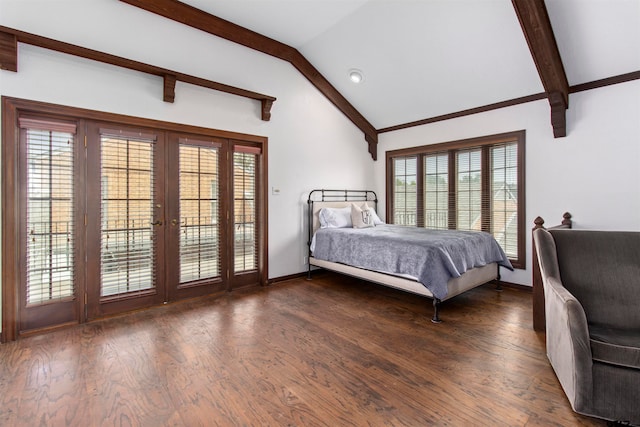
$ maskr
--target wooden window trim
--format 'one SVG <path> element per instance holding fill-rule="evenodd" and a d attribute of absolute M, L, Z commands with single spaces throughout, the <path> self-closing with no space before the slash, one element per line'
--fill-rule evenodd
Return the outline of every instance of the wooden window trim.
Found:
<path fill-rule="evenodd" d="M 490 168 L 488 166 L 490 162 L 489 148 L 493 146 L 509 142 L 516 142 L 518 146 L 517 166 L 518 194 L 518 203 L 517 207 L 518 215 L 517 226 L 518 250 L 518 257 L 510 259 L 514 268 L 526 269 L 525 194 L 525 148 L 526 130 L 511 132 L 420 146 L 386 151 L 386 218 L 391 223 L 393 210 L 393 159 L 399 157 L 418 156 L 418 165 L 422 164 L 423 155 L 447 152 L 449 153 L 449 228 L 456 229 L 456 217 L 455 213 L 457 209 L 455 193 L 455 157 L 457 151 L 465 149 L 482 147 L 482 158 L 483 192 L 489 187 Z M 482 218 L 483 230 L 490 225 L 490 221 L 485 218 L 486 212 L 489 212 L 489 201 L 483 199 L 482 204 L 483 220 Z M 418 207 L 423 206 L 423 195 L 418 189 Z M 416 212 L 419 218 L 423 217 L 420 212 Z"/>

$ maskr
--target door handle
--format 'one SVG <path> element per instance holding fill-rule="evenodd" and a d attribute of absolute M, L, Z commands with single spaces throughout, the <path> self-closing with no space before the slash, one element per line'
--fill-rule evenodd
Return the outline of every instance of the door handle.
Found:
<path fill-rule="evenodd" d="M 157 220 L 153 222 L 150 224 L 156 226 L 161 226 L 162 224 L 162 220 Z"/>
<path fill-rule="evenodd" d="M 171 222 L 172 225 L 175 226 L 178 224 L 178 220 L 176 219 L 172 219 Z"/>

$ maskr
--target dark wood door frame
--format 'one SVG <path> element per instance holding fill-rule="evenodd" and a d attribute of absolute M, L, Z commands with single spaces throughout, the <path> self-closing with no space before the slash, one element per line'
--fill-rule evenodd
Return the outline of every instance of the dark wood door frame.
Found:
<path fill-rule="evenodd" d="M 19 199 L 21 182 L 18 169 L 19 140 L 18 117 L 22 114 L 28 113 L 54 119 L 64 119 L 89 120 L 122 124 L 134 127 L 159 128 L 166 132 L 187 133 L 242 141 L 262 147 L 263 176 L 260 189 L 261 206 L 259 207 L 263 225 L 258 237 L 261 247 L 258 263 L 258 284 L 266 286 L 268 277 L 268 211 L 267 206 L 268 196 L 266 179 L 268 175 L 267 166 L 267 145 L 268 141 L 266 137 L 179 124 L 78 108 L 2 96 L 1 100 L 2 106 L 2 206 L 3 210 L 2 223 L 2 333 L 1 338 L 3 342 L 17 339 L 20 334 L 19 328 L 20 300 L 18 289 L 20 278 L 20 266 L 23 261 L 19 249 L 19 231 L 15 226 L 20 221 Z M 81 307 L 80 312 L 84 312 L 84 299 L 78 301 Z M 78 321 L 85 321 L 84 313 Z"/>

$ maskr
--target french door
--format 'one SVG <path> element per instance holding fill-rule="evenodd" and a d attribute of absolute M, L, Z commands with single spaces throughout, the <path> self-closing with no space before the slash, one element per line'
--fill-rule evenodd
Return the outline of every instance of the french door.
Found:
<path fill-rule="evenodd" d="M 168 263 L 168 294 L 170 300 L 197 296 L 228 289 L 229 285 L 227 280 L 228 260 L 224 242 L 228 242 L 227 217 L 228 203 L 224 196 L 227 192 L 228 184 L 222 172 L 223 162 L 227 154 L 227 140 L 220 138 L 207 138 L 171 134 L 169 151 L 171 159 L 177 159 L 169 165 L 169 185 L 168 190 L 171 202 L 168 208 L 168 238 L 171 257 L 175 262 Z"/>
<path fill-rule="evenodd" d="M 13 274 L 17 292 L 3 300 L 3 325 L 10 325 L 6 337 L 68 323 L 75 323 L 171 301 L 224 291 L 247 285 L 264 284 L 266 280 L 266 223 L 264 179 L 266 175 L 264 141 L 239 140 L 207 134 L 184 133 L 143 126 L 91 120 L 24 116 L 17 115 L 15 152 L 5 147 L 3 158 L 15 156 L 15 168 L 7 167 L 2 178 L 15 176 L 19 191 L 6 195 L 15 202 L 15 214 L 5 215 L 2 231 L 15 237 L 15 258 L 11 258 L 5 249 L 3 261 L 17 262 L 17 268 L 4 269 L 3 283 L 11 283 Z M 15 323 L 6 322 L 6 312 L 12 313 L 11 299 L 16 302 Z"/>
<path fill-rule="evenodd" d="M 150 130 L 109 126 L 108 124 L 90 123 L 87 128 L 87 165 L 96 165 L 87 169 L 87 276 L 93 279 L 87 281 L 86 313 L 89 319 L 134 309 L 159 304 L 166 300 L 165 296 L 164 263 L 165 251 L 163 221 L 165 198 L 163 173 L 164 169 L 164 135 Z"/>
<path fill-rule="evenodd" d="M 89 213 L 87 230 L 88 276 L 100 279 L 87 282 L 87 317 L 91 318 L 232 289 L 258 282 L 258 211 L 256 201 L 261 148 L 225 138 L 197 136 L 129 128 L 110 128 L 106 125 L 90 124 L 88 128 L 87 164 L 100 164 L 87 170 L 88 193 L 87 206 Z"/>
<path fill-rule="evenodd" d="M 259 201 L 262 171 L 262 148 L 245 142 L 227 139 L 186 135 L 169 134 L 169 158 L 176 159 L 168 167 L 168 190 L 169 198 L 167 231 L 169 259 L 177 261 L 167 263 L 168 299 L 173 300 L 241 287 L 261 282 L 260 258 L 262 213 Z"/>

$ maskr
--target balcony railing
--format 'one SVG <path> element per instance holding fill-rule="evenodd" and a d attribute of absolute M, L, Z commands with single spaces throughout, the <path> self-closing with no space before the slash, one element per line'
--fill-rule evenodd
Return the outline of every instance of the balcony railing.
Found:
<path fill-rule="evenodd" d="M 101 269 L 102 297 L 154 287 L 154 227 L 151 219 L 129 220 L 130 228 L 126 227 L 127 222 L 121 220 L 103 221 L 101 250 Z M 27 258 L 28 270 L 28 304 L 41 303 L 56 298 L 73 296 L 73 231 L 71 221 L 41 221 L 30 223 Z M 181 281 L 195 280 L 207 277 L 215 277 L 220 274 L 219 258 L 220 250 L 219 225 L 210 218 L 188 217 L 182 219 L 180 245 L 180 268 L 185 274 Z M 242 223 L 235 226 L 234 245 L 235 265 L 255 267 L 256 237 L 253 223 Z"/>

